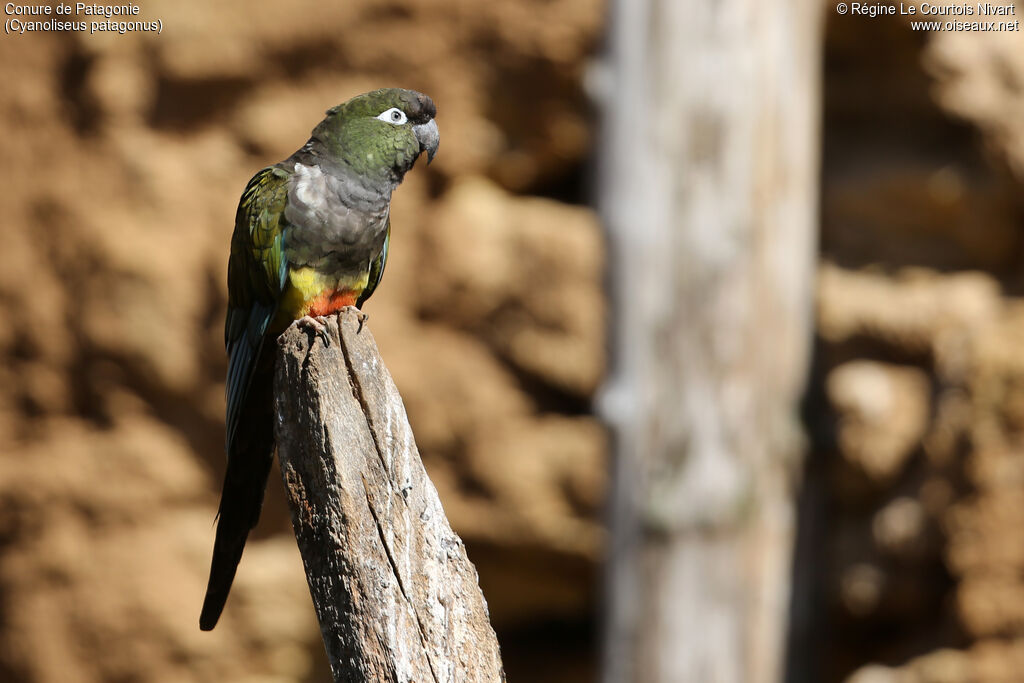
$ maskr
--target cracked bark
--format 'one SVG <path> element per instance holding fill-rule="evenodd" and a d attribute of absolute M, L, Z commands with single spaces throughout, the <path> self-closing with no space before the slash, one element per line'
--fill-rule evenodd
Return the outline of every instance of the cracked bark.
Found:
<path fill-rule="evenodd" d="M 505 681 L 499 650 L 474 566 L 468 560 L 463 543 L 449 525 L 433 485 L 424 471 L 401 398 L 377 351 L 372 335 L 352 308 L 328 320 L 326 339 L 291 326 L 280 338 L 275 381 L 276 435 L 281 469 L 293 524 L 335 682 L 418 681 Z"/>

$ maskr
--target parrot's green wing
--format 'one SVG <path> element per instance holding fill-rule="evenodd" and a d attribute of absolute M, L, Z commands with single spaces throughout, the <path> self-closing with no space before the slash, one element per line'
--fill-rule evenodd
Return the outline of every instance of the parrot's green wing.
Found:
<path fill-rule="evenodd" d="M 390 216 L 388 219 L 383 245 L 379 254 L 371 264 L 367 285 L 356 302 L 356 306 L 360 309 L 364 302 L 368 300 L 375 290 L 382 278 L 388 255 L 391 228 L 390 223 Z"/>
<path fill-rule="evenodd" d="M 228 269 L 228 310 L 225 325 L 225 344 L 229 357 L 226 387 L 227 405 L 227 445 L 230 453 L 242 408 L 257 358 L 276 310 L 287 276 L 287 263 L 283 254 L 285 220 L 283 216 L 287 200 L 289 172 L 277 167 L 268 167 L 257 173 L 249 182 L 241 198 L 237 211 Z"/>
<path fill-rule="evenodd" d="M 284 214 L 288 199 L 289 173 L 278 166 L 260 170 L 248 183 L 238 206 L 228 266 L 228 310 L 225 325 L 225 342 L 229 358 L 226 388 L 227 402 L 227 466 L 218 514 L 218 523 L 208 586 L 200 618 L 200 628 L 210 630 L 216 624 L 226 601 L 249 531 L 258 521 L 273 454 L 272 410 L 273 348 L 264 348 L 265 340 L 275 331 L 269 328 L 277 310 L 288 272 L 283 252 L 284 233 L 287 227 Z"/>

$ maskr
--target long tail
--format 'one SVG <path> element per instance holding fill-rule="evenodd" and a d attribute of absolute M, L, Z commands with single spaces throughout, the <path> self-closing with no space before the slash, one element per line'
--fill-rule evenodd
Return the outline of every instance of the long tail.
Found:
<path fill-rule="evenodd" d="M 270 349 L 262 354 L 251 382 L 233 442 L 229 446 L 228 464 L 218 514 L 218 521 L 208 586 L 200 618 L 200 629 L 208 631 L 214 628 L 224 608 L 249 532 L 258 523 L 273 455 L 273 368 L 274 344 L 268 344 Z"/>

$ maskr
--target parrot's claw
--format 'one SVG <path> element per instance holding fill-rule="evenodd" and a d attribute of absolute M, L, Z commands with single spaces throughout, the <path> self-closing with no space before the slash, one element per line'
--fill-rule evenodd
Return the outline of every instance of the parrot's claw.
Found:
<path fill-rule="evenodd" d="M 330 346 L 330 340 L 325 323 L 326 319 L 320 316 L 314 317 L 307 315 L 297 321 L 299 328 L 308 331 L 312 331 L 321 338 L 326 346 Z"/>
<path fill-rule="evenodd" d="M 359 323 L 357 330 L 357 334 L 361 332 L 364 324 L 369 320 L 369 316 L 366 312 L 359 311 L 357 316 Z"/>

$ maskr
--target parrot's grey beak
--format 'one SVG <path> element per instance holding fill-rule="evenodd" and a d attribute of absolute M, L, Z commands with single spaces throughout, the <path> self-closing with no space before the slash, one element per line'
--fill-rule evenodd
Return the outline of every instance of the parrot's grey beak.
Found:
<path fill-rule="evenodd" d="M 432 119 L 425 123 L 413 126 L 413 131 L 420 145 L 421 151 L 426 151 L 428 156 L 428 165 L 433 160 L 439 145 L 439 133 L 437 123 Z"/>

